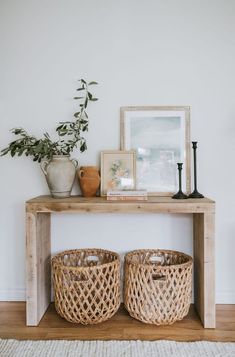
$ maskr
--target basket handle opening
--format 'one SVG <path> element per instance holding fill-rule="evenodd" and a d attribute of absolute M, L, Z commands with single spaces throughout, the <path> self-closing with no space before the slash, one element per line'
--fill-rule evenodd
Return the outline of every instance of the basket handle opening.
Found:
<path fill-rule="evenodd" d="M 154 264 L 162 264 L 163 262 L 163 258 L 162 256 L 152 255 L 149 259 L 150 262 Z"/>
<path fill-rule="evenodd" d="M 161 274 L 153 273 L 152 276 L 152 280 L 155 282 L 166 282 L 167 280 L 167 276 Z"/>
<path fill-rule="evenodd" d="M 94 255 L 89 255 L 91 256 L 87 256 L 85 259 L 86 261 L 93 265 L 98 265 L 100 261 L 98 256 Z"/>

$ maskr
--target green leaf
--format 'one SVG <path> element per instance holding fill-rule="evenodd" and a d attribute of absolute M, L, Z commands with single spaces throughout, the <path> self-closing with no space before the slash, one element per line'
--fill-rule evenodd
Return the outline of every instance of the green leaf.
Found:
<path fill-rule="evenodd" d="M 2 156 L 6 155 L 9 151 L 9 149 L 7 148 L 3 149 L 2 149 L 0 153 L 0 156 Z"/>
<path fill-rule="evenodd" d="M 61 128 L 62 130 L 63 124 L 59 126 L 56 128 L 56 131 L 59 131 Z"/>
<path fill-rule="evenodd" d="M 83 152 L 88 149 L 87 148 L 86 142 L 82 142 L 80 146 L 80 151 Z"/>
<path fill-rule="evenodd" d="M 97 98 L 92 98 L 91 101 L 97 101 L 99 99 Z"/>
<path fill-rule="evenodd" d="M 98 85 L 98 83 L 94 81 L 92 81 L 87 84 L 89 85 Z"/>
<path fill-rule="evenodd" d="M 84 84 L 86 84 L 86 81 L 84 79 L 80 79 L 80 81 Z"/>
<path fill-rule="evenodd" d="M 83 99 L 85 97 L 75 97 L 72 99 L 78 100 L 79 99 Z"/>
<path fill-rule="evenodd" d="M 50 137 L 48 133 L 46 133 L 48 132 L 44 133 L 44 137 L 49 140 L 50 140 Z"/>
<path fill-rule="evenodd" d="M 11 130 L 13 134 L 14 133 L 16 135 L 17 135 L 21 134 L 25 131 L 20 128 L 15 128 Z"/>
<path fill-rule="evenodd" d="M 41 143 L 35 147 L 35 151 L 36 153 L 40 153 L 43 148 L 43 144 Z"/>
<path fill-rule="evenodd" d="M 92 100 L 92 95 L 89 91 L 88 93 L 88 96 L 89 100 Z"/>
<path fill-rule="evenodd" d="M 77 89 L 77 91 L 81 91 L 85 89 L 84 87 L 81 87 Z"/>
<path fill-rule="evenodd" d="M 68 130 L 66 126 L 65 128 L 59 130 L 60 133 L 67 133 Z"/>

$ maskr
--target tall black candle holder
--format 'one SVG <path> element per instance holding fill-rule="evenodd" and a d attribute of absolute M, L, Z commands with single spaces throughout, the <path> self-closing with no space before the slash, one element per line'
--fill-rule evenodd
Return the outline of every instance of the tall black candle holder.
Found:
<path fill-rule="evenodd" d="M 176 194 L 171 197 L 174 199 L 186 199 L 188 198 L 186 194 L 183 193 L 182 188 L 182 169 L 183 163 L 177 163 L 178 167 L 179 179 L 179 190 Z"/>
<path fill-rule="evenodd" d="M 187 197 L 190 198 L 204 198 L 204 196 L 200 193 L 198 192 L 197 187 L 197 158 L 196 154 L 197 148 L 197 142 L 194 142 L 193 140 L 192 144 L 194 160 L 194 191 Z"/>

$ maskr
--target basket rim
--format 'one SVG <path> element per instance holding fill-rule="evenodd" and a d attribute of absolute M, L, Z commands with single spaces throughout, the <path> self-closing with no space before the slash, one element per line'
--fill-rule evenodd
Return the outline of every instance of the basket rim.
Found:
<path fill-rule="evenodd" d="M 175 267 L 185 267 L 191 265 L 193 262 L 193 258 L 189 255 L 185 253 L 178 251 L 174 250 L 158 249 L 137 249 L 139 250 L 134 250 L 130 252 L 128 252 L 125 256 L 125 263 L 127 263 L 131 265 L 151 268 L 154 266 L 158 267 L 161 269 L 169 269 L 174 266 Z M 189 260 L 185 262 L 180 264 L 164 265 L 154 264 L 154 262 L 153 262 L 150 264 L 135 262 L 131 261 L 131 257 L 135 254 L 137 253 L 141 253 L 141 252 L 145 253 L 150 252 L 155 252 L 172 253 L 180 255 L 185 257 Z"/>
<path fill-rule="evenodd" d="M 97 269 L 101 269 L 107 266 L 112 265 L 115 263 L 120 263 L 120 257 L 118 253 L 109 250 L 97 248 L 85 248 L 81 249 L 74 249 L 66 250 L 57 254 L 53 257 L 52 256 L 51 262 L 53 266 L 56 266 L 62 269 L 75 270 L 83 270 Z M 117 258 L 113 261 L 105 263 L 95 266 L 72 266 L 64 265 L 63 263 L 59 262 L 58 263 L 58 258 L 62 257 L 68 254 L 83 252 L 96 252 L 109 253 Z"/>

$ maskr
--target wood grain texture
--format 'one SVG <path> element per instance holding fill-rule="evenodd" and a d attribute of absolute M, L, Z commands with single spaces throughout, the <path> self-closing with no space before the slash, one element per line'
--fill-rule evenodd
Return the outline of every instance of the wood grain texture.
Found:
<path fill-rule="evenodd" d="M 140 202 L 122 202 L 124 201 L 116 202 L 109 201 L 104 197 L 94 197 L 88 198 L 77 196 L 72 196 L 69 198 L 59 199 L 55 199 L 50 196 L 40 196 L 26 202 L 26 208 L 27 212 L 62 212 L 91 213 L 194 213 L 214 212 L 214 201 L 207 198 L 199 199 L 176 200 L 169 197 L 148 197 L 148 201 Z"/>
<path fill-rule="evenodd" d="M 216 313 L 217 319 L 216 329 L 203 329 L 200 320 L 195 311 L 192 304 L 188 316 L 181 321 L 177 322 L 170 326 L 156 326 L 142 323 L 130 317 L 123 307 L 120 308 L 118 313 L 111 319 L 101 324 L 90 326 L 85 326 L 69 323 L 56 314 L 53 303 L 52 303 L 41 321 L 38 327 L 25 327 L 25 303 L 21 302 L 0 302 L 0 338 L 30 339 L 40 340 L 38 339 L 89 340 L 155 340 L 164 339 L 180 341 L 194 341 L 198 340 L 221 341 L 231 341 L 235 342 L 235 305 L 217 305 Z"/>
<path fill-rule="evenodd" d="M 193 214 L 193 233 L 194 237 L 193 241 L 194 259 L 194 300 L 197 311 L 203 321 L 204 311 L 203 295 L 204 293 L 204 278 L 203 274 L 204 270 L 204 264 L 203 259 L 200 258 L 204 256 L 203 243 L 204 232 L 203 225 L 203 220 L 204 214 Z"/>
<path fill-rule="evenodd" d="M 194 237 L 194 282 L 195 304 L 199 315 L 205 328 L 215 328 L 216 323 L 215 318 L 215 277 L 214 254 L 214 228 L 215 224 L 214 219 L 214 213 L 206 213 L 202 214 L 194 214 L 194 221 L 193 225 Z"/>
<path fill-rule="evenodd" d="M 36 213 L 28 212 L 26 215 L 26 285 L 27 307 L 27 325 L 32 326 L 37 325 L 51 301 L 51 261 L 50 226 L 50 214 L 46 213 Z"/>
<path fill-rule="evenodd" d="M 214 238 L 215 234 L 215 213 L 205 213 L 204 216 L 204 274 L 203 272 L 204 278 L 204 328 L 211 328 L 216 327 L 215 311 L 215 242 Z"/>

